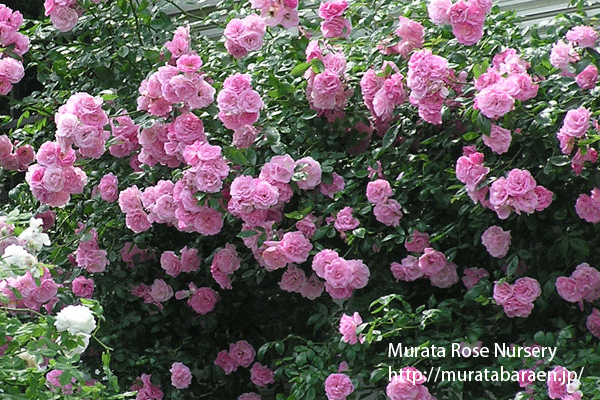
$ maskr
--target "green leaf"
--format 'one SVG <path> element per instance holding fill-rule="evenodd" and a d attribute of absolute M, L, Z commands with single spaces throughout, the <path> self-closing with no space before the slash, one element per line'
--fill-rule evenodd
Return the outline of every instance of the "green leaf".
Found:
<path fill-rule="evenodd" d="M 480 112 L 479 112 L 477 116 L 477 125 L 478 127 L 482 132 L 484 135 L 489 136 L 491 132 L 491 120 L 487 118 Z"/>
<path fill-rule="evenodd" d="M 377 158 L 389 147 L 394 143 L 396 139 L 399 132 L 400 126 L 399 124 L 389 129 L 388 130 L 382 140 L 382 145 L 380 150 L 377 156 L 375 157 Z"/>
<path fill-rule="evenodd" d="M 361 228 L 354 229 L 352 233 L 357 237 L 362 238 L 364 238 L 366 230 L 364 230 L 366 229 L 361 227 Z"/>
<path fill-rule="evenodd" d="M 229 147 L 224 147 L 223 151 L 225 158 L 232 162 L 233 164 L 240 165 L 245 165 L 249 164 L 248 160 L 240 149 Z"/>
<path fill-rule="evenodd" d="M 237 236 L 237 237 L 244 238 L 252 237 L 258 234 L 259 233 L 253 230 L 243 230 L 245 231 L 241 231 Z"/>
<path fill-rule="evenodd" d="M 299 76 L 303 74 L 311 65 L 311 63 L 307 62 L 303 62 L 305 63 L 302 63 L 293 68 L 290 73 L 294 76 Z"/>

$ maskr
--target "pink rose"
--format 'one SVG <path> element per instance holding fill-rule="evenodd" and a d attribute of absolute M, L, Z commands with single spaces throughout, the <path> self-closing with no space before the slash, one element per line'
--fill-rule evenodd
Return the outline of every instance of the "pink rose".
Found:
<path fill-rule="evenodd" d="M 309 298 L 307 299 L 313 300 L 319 297 L 322 293 L 324 289 L 323 282 L 319 280 L 319 279 L 314 272 L 306 281 L 304 285 L 300 289 L 300 294 L 304 297 Z"/>
<path fill-rule="evenodd" d="M 415 368 L 409 367 L 402 369 L 398 375 L 394 375 L 391 379 L 386 388 L 386 395 L 392 400 L 405 400 L 409 399 L 422 400 L 431 400 L 432 398 L 427 388 L 423 384 L 423 374 Z"/>
<path fill-rule="evenodd" d="M 393 199 L 388 199 L 385 201 L 375 205 L 373 212 L 377 220 L 378 221 L 388 226 L 398 226 L 402 217 L 401 209 L 401 205 L 397 201 Z"/>
<path fill-rule="evenodd" d="M 324 384 L 325 386 L 325 390 L 328 400 L 345 400 L 350 394 L 354 392 L 354 386 L 351 380 L 347 375 L 340 373 L 335 373 L 329 375 L 326 379 Z"/>
<path fill-rule="evenodd" d="M 535 279 L 527 277 L 523 277 L 516 280 L 513 286 L 513 296 L 524 303 L 532 302 L 536 299 L 541 295 L 541 288 L 539 284 Z"/>
<path fill-rule="evenodd" d="M 441 288 L 447 288 L 455 284 L 460 280 L 457 273 L 455 264 L 448 263 L 444 268 L 437 272 L 429 276 L 430 281 L 433 286 Z"/>
<path fill-rule="evenodd" d="M 320 278 L 325 278 L 325 271 L 326 267 L 334 261 L 340 258 L 338 253 L 332 250 L 324 249 L 315 255 L 312 262 L 312 269 L 316 272 L 317 276 L 322 277 Z"/>
<path fill-rule="evenodd" d="M 291 292 L 300 292 L 302 287 L 305 285 L 307 280 L 303 270 L 299 269 L 292 263 L 286 270 L 282 276 L 281 280 L 279 283 L 280 289 Z"/>
<path fill-rule="evenodd" d="M 174 252 L 170 251 L 166 251 L 161 254 L 160 262 L 161 266 L 165 271 L 169 275 L 175 277 L 179 275 L 181 271 L 181 263 L 180 259 L 176 256 Z"/>
<path fill-rule="evenodd" d="M 226 350 L 223 350 L 218 353 L 217 357 L 214 362 L 214 366 L 215 365 L 222 368 L 227 375 L 231 374 L 232 372 L 236 371 L 239 366 Z"/>
<path fill-rule="evenodd" d="M 341 289 L 349 287 L 354 278 L 352 265 L 342 258 L 340 256 L 325 266 L 324 273 L 324 278 L 331 287 L 335 289 Z"/>
<path fill-rule="evenodd" d="M 522 195 L 534 190 L 537 185 L 534 178 L 528 170 L 512 169 L 508 174 L 506 180 L 506 191 L 509 196 L 515 196 Z"/>
<path fill-rule="evenodd" d="M 118 191 L 118 179 L 114 174 L 110 173 L 102 177 L 98 186 L 100 193 L 101 198 L 105 201 L 109 202 L 113 202 L 117 200 L 119 192 Z"/>
<path fill-rule="evenodd" d="M 508 299 L 512 297 L 513 293 L 513 286 L 506 282 L 499 283 L 494 281 L 493 295 L 494 301 L 499 305 L 503 305 Z"/>
<path fill-rule="evenodd" d="M 581 107 L 574 110 L 569 110 L 566 115 L 564 119 L 563 124 L 561 128 L 561 132 L 571 137 L 580 138 L 586 134 L 589 127 L 590 118 L 592 114 L 588 109 Z"/>
<path fill-rule="evenodd" d="M 388 197 L 392 196 L 393 192 L 391 187 L 388 181 L 383 179 L 378 179 L 368 183 L 366 193 L 368 201 L 373 204 L 378 204 L 385 201 Z"/>
<path fill-rule="evenodd" d="M 54 7 L 53 6 L 52 11 L 49 15 L 52 23 L 54 27 L 62 32 L 67 32 L 71 30 L 77 24 L 79 16 L 76 10 L 72 8 L 58 5 Z"/>
<path fill-rule="evenodd" d="M 360 225 L 360 221 L 352 216 L 353 211 L 352 207 L 345 207 L 337 213 L 334 225 L 335 229 L 342 232 L 349 231 L 355 229 Z"/>
<path fill-rule="evenodd" d="M 430 247 L 429 235 L 425 233 L 422 233 L 415 229 L 412 233 L 410 238 L 407 238 L 405 242 L 405 247 L 407 251 L 415 253 L 419 253 L 423 252 L 426 247 Z"/>
<path fill-rule="evenodd" d="M 155 279 L 153 283 L 150 287 L 149 295 L 155 303 L 160 303 L 168 301 L 173 295 L 174 293 L 171 287 L 164 280 L 160 279 Z"/>
<path fill-rule="evenodd" d="M 313 159 L 313 158 L 309 156 L 300 159 L 296 161 L 295 165 L 296 169 L 296 173 L 303 175 L 300 179 L 296 182 L 299 188 L 303 190 L 310 190 L 315 188 L 321 181 L 322 170 L 321 169 L 320 163 Z"/>
<path fill-rule="evenodd" d="M 274 383 L 274 373 L 267 367 L 255 362 L 250 370 L 251 378 L 252 383 L 258 386 L 264 387 L 271 383 Z"/>
<path fill-rule="evenodd" d="M 469 268 L 464 270 L 464 276 L 462 280 L 468 290 L 474 287 L 478 282 L 480 280 L 488 277 L 489 273 L 485 269 L 481 268 L 477 269 L 478 268 Z"/>
<path fill-rule="evenodd" d="M 560 399 L 567 395 L 567 385 L 571 379 L 571 372 L 562 366 L 558 366 L 548 373 L 547 385 L 548 387 L 548 396 L 552 399 Z"/>
<path fill-rule="evenodd" d="M 233 245 L 228 243 L 214 255 L 213 259 L 212 266 L 227 274 L 230 274 L 240 268 L 240 263 L 241 261 L 236 251 L 236 247 Z"/>
<path fill-rule="evenodd" d="M 356 333 L 358 326 L 362 324 L 363 321 L 358 312 L 356 312 L 351 316 L 344 314 L 342 315 L 339 326 L 339 331 L 343 336 L 342 340 L 347 343 L 353 345 L 359 342 L 363 343 L 363 337 L 359 338 Z"/>
<path fill-rule="evenodd" d="M 480 110 L 483 115 L 491 119 L 497 119 L 512 110 L 514 107 L 515 100 L 500 87 L 496 84 L 483 88 L 475 97 L 474 108 Z"/>
<path fill-rule="evenodd" d="M 557 43 L 553 44 L 551 51 L 550 57 L 550 61 L 551 65 L 558 69 L 566 70 L 569 64 L 569 63 L 577 61 L 579 57 L 573 48 L 571 44 L 567 44 L 562 41 L 558 41 Z"/>
<path fill-rule="evenodd" d="M 270 271 L 283 268 L 291 261 L 288 258 L 283 252 L 280 246 L 277 245 L 278 242 L 275 242 L 275 244 L 267 247 L 261 254 L 266 269 Z"/>
<path fill-rule="evenodd" d="M 575 26 L 568 31 L 565 37 L 571 42 L 579 46 L 584 48 L 588 47 L 593 49 L 599 37 L 598 33 L 590 26 Z"/>
<path fill-rule="evenodd" d="M 256 352 L 253 347 L 246 340 L 242 340 L 230 345 L 229 350 L 230 355 L 237 364 L 243 367 L 249 367 L 252 363 L 256 355 Z"/>
<path fill-rule="evenodd" d="M 437 25 L 446 24 L 450 23 L 450 19 L 447 11 L 451 8 L 452 4 L 452 0 L 430 0 L 427 8 L 429 17 L 433 23 Z"/>
<path fill-rule="evenodd" d="M 191 383 L 192 379 L 192 375 L 190 369 L 182 363 L 178 362 L 174 362 L 170 370 L 171 374 L 171 381 L 172 385 L 178 389 L 186 389 Z"/>
<path fill-rule="evenodd" d="M 483 23 L 475 24 L 467 21 L 460 23 L 452 24 L 453 32 L 458 42 L 464 45 L 469 46 L 476 44 L 483 36 L 484 32 L 483 27 Z"/>
<path fill-rule="evenodd" d="M 510 130 L 501 127 L 492 123 L 490 135 L 482 135 L 482 139 L 485 145 L 491 148 L 492 151 L 498 154 L 502 154 L 506 152 L 510 145 L 512 137 Z"/>
<path fill-rule="evenodd" d="M 588 317 L 586 321 L 586 326 L 587 328 L 595 337 L 600 338 L 600 312 L 598 309 L 594 308 L 592 312 Z"/>
<path fill-rule="evenodd" d="M 496 258 L 501 258 L 505 257 L 510 245 L 511 240 L 510 231 L 503 231 L 501 227 L 497 226 L 492 226 L 483 233 L 481 237 L 482 243 L 486 248 L 489 254 Z"/>
<path fill-rule="evenodd" d="M 94 282 L 92 278 L 88 279 L 83 276 L 79 276 L 72 281 L 72 290 L 75 295 L 79 297 L 86 298 L 92 298 L 94 289 Z"/>
<path fill-rule="evenodd" d="M 202 287 L 197 289 L 196 289 L 188 299 L 187 304 L 191 307 L 199 314 L 204 315 L 212 311 L 215 307 L 217 300 L 217 293 L 213 289 L 206 287 Z"/>
<path fill-rule="evenodd" d="M 598 78 L 598 69 L 592 64 L 590 64 L 581 72 L 575 77 L 576 81 L 580 88 L 585 89 L 593 89 L 596 85 Z"/>
<path fill-rule="evenodd" d="M 581 287 L 578 287 L 577 283 L 574 279 L 561 276 L 562 277 L 557 278 L 555 285 L 558 293 L 564 300 L 571 302 L 576 303 L 581 301 L 583 297 L 583 292 L 581 291 Z"/>
<path fill-rule="evenodd" d="M 529 302 L 524 302 L 516 297 L 511 297 L 502 304 L 506 315 L 510 318 L 518 317 L 525 318 L 529 316 L 533 308 L 533 303 Z"/>
<path fill-rule="evenodd" d="M 313 246 L 307 238 L 300 231 L 286 232 L 277 246 L 290 262 L 301 263 L 307 260 L 309 253 Z"/>
<path fill-rule="evenodd" d="M 127 213 L 126 214 L 126 226 L 134 232 L 139 233 L 147 230 L 151 228 L 152 224 L 148 219 L 148 214 L 142 210 L 144 209 L 139 208 Z"/>
<path fill-rule="evenodd" d="M 419 267 L 417 258 L 409 255 L 402 260 L 401 264 L 394 262 L 391 263 L 390 268 L 392 273 L 396 280 L 409 281 L 413 281 L 423 276 L 423 271 Z"/>
<path fill-rule="evenodd" d="M 600 271 L 591 267 L 586 263 L 582 263 L 577 266 L 571 277 L 576 283 L 579 291 L 583 292 L 583 299 L 590 302 L 594 302 L 600 298 Z"/>
<path fill-rule="evenodd" d="M 318 12 L 319 17 L 325 20 L 329 20 L 333 19 L 342 15 L 348 6 L 346 0 L 332 0 L 334 1 L 329 1 L 321 3 Z"/>
<path fill-rule="evenodd" d="M 424 254 L 419 258 L 418 263 L 419 268 L 427 275 L 432 275 L 437 273 L 443 270 L 448 264 L 448 262 L 444 254 L 429 247 L 424 249 Z"/>

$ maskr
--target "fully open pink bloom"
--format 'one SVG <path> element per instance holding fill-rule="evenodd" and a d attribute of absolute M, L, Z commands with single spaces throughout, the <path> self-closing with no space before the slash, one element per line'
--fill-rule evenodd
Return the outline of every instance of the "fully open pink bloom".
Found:
<path fill-rule="evenodd" d="M 325 390 L 328 400 L 345 400 L 350 394 L 354 392 L 354 386 L 351 380 L 347 375 L 340 373 L 335 373 L 328 376 L 325 381 Z"/>
<path fill-rule="evenodd" d="M 171 381 L 172 385 L 178 389 L 183 389 L 187 388 L 191 384 L 192 376 L 190 369 L 182 363 L 178 362 L 174 362 L 170 370 L 171 374 Z"/>
<path fill-rule="evenodd" d="M 252 383 L 260 387 L 264 387 L 271 383 L 274 383 L 274 372 L 267 367 L 256 362 L 253 365 L 250 371 Z"/>
<path fill-rule="evenodd" d="M 226 350 L 223 350 L 218 353 L 217 357 L 214 362 L 214 365 L 221 367 L 227 375 L 232 373 L 232 372 L 236 371 L 239 366 L 237 363 Z"/>
<path fill-rule="evenodd" d="M 72 281 L 72 290 L 75 295 L 80 297 L 87 298 L 92 298 L 93 293 L 94 289 L 94 282 L 92 278 L 88 279 L 83 276 L 79 276 Z"/>
<path fill-rule="evenodd" d="M 246 340 L 242 340 L 230 345 L 229 350 L 229 354 L 234 360 L 237 364 L 243 367 L 249 367 L 252 363 L 256 355 L 256 352 L 253 347 Z"/>
<path fill-rule="evenodd" d="M 600 312 L 598 309 L 594 308 L 592 312 L 588 317 L 586 321 L 586 326 L 587 328 L 595 337 L 600 338 Z"/>
<path fill-rule="evenodd" d="M 413 281 L 423 276 L 423 271 L 419 267 L 417 258 L 409 255 L 402 260 L 401 264 L 394 262 L 391 263 L 390 268 L 392 273 L 396 280 L 409 281 Z"/>
<path fill-rule="evenodd" d="M 213 310 L 215 306 L 218 299 L 217 294 L 213 289 L 206 287 L 202 287 L 195 290 L 188 299 L 187 304 L 191 307 L 199 314 L 204 315 Z"/>
<path fill-rule="evenodd" d="M 448 262 L 444 254 L 431 248 L 424 248 L 424 254 L 419 258 L 418 263 L 419 268 L 427 275 L 431 275 L 439 272 L 445 268 Z"/>
<path fill-rule="evenodd" d="M 347 343 L 354 345 L 360 341 L 362 343 L 363 340 L 362 335 L 359 339 L 356 332 L 358 326 L 362 324 L 362 319 L 357 311 L 351 316 L 344 314 L 342 315 L 339 326 L 339 331 L 343 336 L 342 340 Z"/>
<path fill-rule="evenodd" d="M 510 231 L 503 231 L 501 227 L 497 226 L 493 226 L 489 228 L 482 234 L 481 239 L 489 254 L 496 258 L 503 258 L 509 250 L 511 240 Z"/>

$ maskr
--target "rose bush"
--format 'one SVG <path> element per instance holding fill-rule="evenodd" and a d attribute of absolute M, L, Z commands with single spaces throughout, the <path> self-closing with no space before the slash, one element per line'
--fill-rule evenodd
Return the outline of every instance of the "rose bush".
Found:
<path fill-rule="evenodd" d="M 33 389 L 3 379 L 0 391 L 37 398 L 49 398 L 55 394 L 93 398 L 81 383 L 108 375 L 110 395 L 153 399 L 240 398 L 317 399 L 368 398 L 475 399 L 595 397 L 600 380 L 598 302 L 600 287 L 597 224 L 600 219 L 600 175 L 596 166 L 598 141 L 597 32 L 588 24 L 581 1 L 576 10 L 540 27 L 523 28 L 514 13 L 501 11 L 489 1 L 329 1 L 313 5 L 303 1 L 224 2 L 210 15 L 181 14 L 172 18 L 148 1 L 101 1 L 46 2 L 47 19 L 10 25 L 29 38 L 30 50 L 20 55 L 39 86 L 17 101 L 0 138 L 1 180 L 8 193 L 1 211 L 46 216 L 26 228 L 0 223 L 1 289 L 9 356 L 27 349 L 52 359 L 65 344 L 64 357 L 47 361 L 57 372 L 46 374 L 44 360 L 33 364 L 3 357 Z M 575 383 L 556 376 L 546 379 L 434 379 L 436 369 L 477 373 L 583 371 Z M 452 355 L 449 350 L 458 344 L 463 351 L 503 345 L 512 349 L 557 348 L 553 357 L 513 355 L 482 357 Z M 389 353 L 400 342 L 405 346 L 447 348 L 446 356 Z M 65 317 L 77 302 L 90 305 L 105 320 L 94 325 L 87 314 L 73 321 Z M 196 33 L 195 22 L 217 25 L 224 32 L 216 41 Z M 30 323 L 37 326 L 24 332 L 15 327 Z M 44 259 L 54 268 L 37 266 Z"/>

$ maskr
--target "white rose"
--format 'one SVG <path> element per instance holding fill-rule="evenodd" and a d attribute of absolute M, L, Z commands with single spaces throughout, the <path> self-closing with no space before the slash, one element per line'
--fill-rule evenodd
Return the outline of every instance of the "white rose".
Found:
<path fill-rule="evenodd" d="M 62 332 L 66 330 L 71 334 L 76 335 L 80 333 L 91 334 L 96 327 L 95 319 L 91 311 L 88 307 L 81 305 L 74 306 L 70 305 L 61 310 L 56 317 L 55 325 L 59 332 Z"/>
<path fill-rule="evenodd" d="M 46 246 L 50 246 L 51 242 L 48 235 L 41 232 L 42 228 L 43 221 L 32 217 L 30 220 L 30 227 L 24 230 L 19 236 L 20 239 L 25 240 L 30 248 L 37 252 L 41 251 L 44 245 Z"/>
<path fill-rule="evenodd" d="M 10 266 L 14 266 L 20 269 L 24 269 L 23 274 L 27 271 L 29 271 L 35 276 L 40 275 L 36 273 L 36 268 L 38 261 L 35 256 L 30 254 L 22 247 L 15 244 L 10 244 L 4 251 L 2 259 L 6 265 L 2 267 L 2 271 L 8 275 L 15 278 L 19 276 L 15 272 Z"/>

